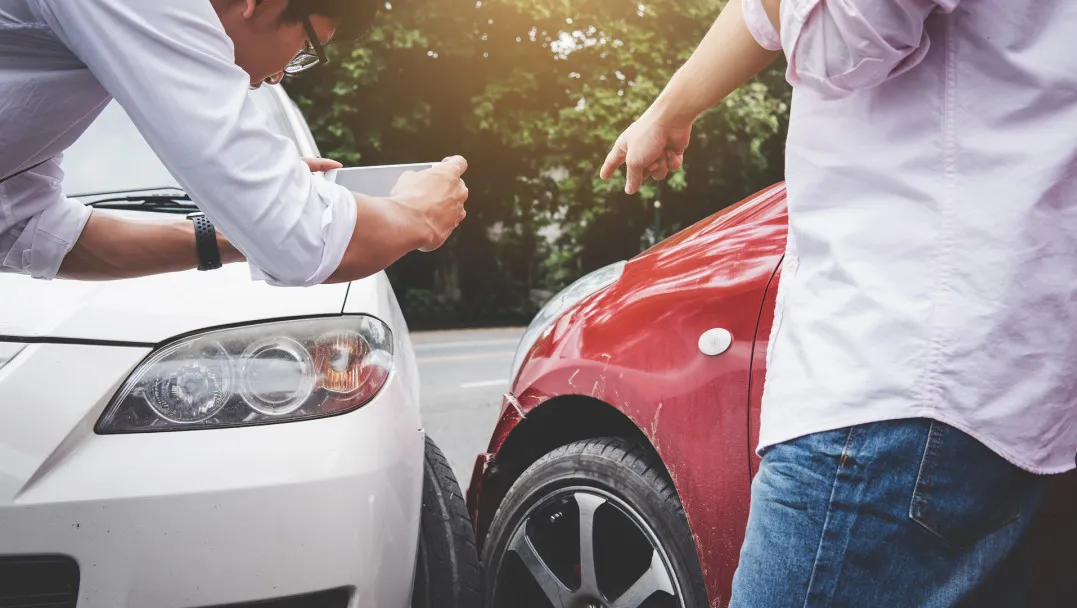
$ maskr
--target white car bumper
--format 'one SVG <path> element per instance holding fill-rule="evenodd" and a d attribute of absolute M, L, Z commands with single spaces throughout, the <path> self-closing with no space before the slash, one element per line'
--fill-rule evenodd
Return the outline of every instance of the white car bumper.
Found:
<path fill-rule="evenodd" d="M 406 607 L 410 600 L 420 518 L 424 443 L 419 413 L 397 372 L 375 400 L 352 413 L 325 419 L 246 428 L 104 436 L 93 433 L 93 426 L 115 389 L 150 349 L 135 347 L 46 344 L 30 346 L 0 372 L 0 556 L 60 553 L 79 563 L 79 607 L 195 607 L 264 600 L 342 587 L 349 589 L 349 606 Z"/>

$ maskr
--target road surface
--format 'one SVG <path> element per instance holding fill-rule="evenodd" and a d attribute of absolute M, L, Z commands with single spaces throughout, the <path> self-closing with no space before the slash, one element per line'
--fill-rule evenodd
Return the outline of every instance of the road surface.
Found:
<path fill-rule="evenodd" d="M 509 374 L 514 353 L 524 330 L 520 328 L 432 332 L 416 332 L 411 335 L 419 366 L 424 425 L 429 436 L 435 440 L 446 455 L 465 493 L 476 455 L 485 450 L 500 411 L 501 397 L 509 388 Z"/>

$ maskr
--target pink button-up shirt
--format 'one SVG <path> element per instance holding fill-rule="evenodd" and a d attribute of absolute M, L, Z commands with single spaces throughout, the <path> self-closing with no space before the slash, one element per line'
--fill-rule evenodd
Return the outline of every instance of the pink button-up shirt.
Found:
<path fill-rule="evenodd" d="M 805 434 L 860 423 L 923 416 L 964 429 L 1016 465 L 1038 473 L 1072 470 L 1077 450 L 1077 51 L 1077 0 L 782 0 L 778 35 L 757 0 L 741 0 L 749 28 L 761 46 L 784 50 L 794 91 L 787 147 L 789 238 L 768 357 L 768 374 L 763 399 L 760 448 Z"/>

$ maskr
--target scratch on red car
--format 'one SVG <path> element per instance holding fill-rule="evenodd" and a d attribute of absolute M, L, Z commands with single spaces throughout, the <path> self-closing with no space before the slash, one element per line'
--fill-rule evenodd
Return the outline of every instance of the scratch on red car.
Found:
<path fill-rule="evenodd" d="M 709 577 L 709 560 L 700 560 L 701 569 L 705 580 Z M 699 535 L 693 531 L 692 536 L 694 544 L 698 548 L 701 542 Z M 716 608 L 723 605 L 719 600 L 719 598 L 714 598 L 711 602 L 711 606 Z"/>
<path fill-rule="evenodd" d="M 659 417 L 662 410 L 663 404 L 660 402 L 656 408 L 652 421 L 650 432 L 651 431 L 650 438 L 652 442 L 657 442 L 658 433 L 659 427 Z"/>
<path fill-rule="evenodd" d="M 538 394 L 527 394 L 520 397 L 517 403 L 522 409 L 517 413 L 521 413 L 521 420 L 523 417 L 522 412 L 526 412 L 536 407 L 546 400 L 549 396 Z"/>
<path fill-rule="evenodd" d="M 510 393 L 506 393 L 503 398 L 514 408 L 521 419 L 526 418 L 526 414 L 518 400 Z"/>

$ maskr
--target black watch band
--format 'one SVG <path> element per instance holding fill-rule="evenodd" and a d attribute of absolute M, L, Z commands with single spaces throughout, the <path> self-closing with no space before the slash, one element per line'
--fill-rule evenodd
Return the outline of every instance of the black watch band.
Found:
<path fill-rule="evenodd" d="M 186 216 L 194 223 L 195 240 L 199 263 L 198 270 L 203 271 L 216 269 L 222 267 L 215 229 L 211 221 L 200 211 Z"/>

